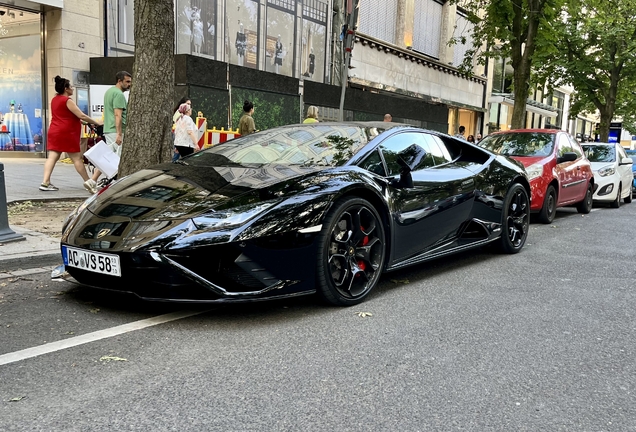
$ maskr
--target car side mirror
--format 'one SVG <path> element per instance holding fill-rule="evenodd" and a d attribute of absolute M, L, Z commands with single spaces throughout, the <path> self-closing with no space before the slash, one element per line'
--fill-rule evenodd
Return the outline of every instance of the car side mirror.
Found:
<path fill-rule="evenodd" d="M 415 170 L 425 158 L 427 156 L 427 152 L 423 148 L 415 144 L 413 144 L 398 153 L 396 162 L 399 164 L 402 169 L 407 169 L 411 171 Z"/>
<path fill-rule="evenodd" d="M 633 163 L 632 159 L 628 157 L 625 157 L 621 159 L 620 165 L 633 165 Z"/>
<path fill-rule="evenodd" d="M 578 155 L 576 153 L 572 152 L 567 152 L 562 155 L 562 156 L 557 158 L 557 163 L 570 162 L 575 161 L 578 159 Z"/>

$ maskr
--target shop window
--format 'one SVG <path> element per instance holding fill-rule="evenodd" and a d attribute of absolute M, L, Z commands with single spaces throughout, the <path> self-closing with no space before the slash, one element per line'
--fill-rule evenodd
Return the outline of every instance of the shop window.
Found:
<path fill-rule="evenodd" d="M 1 21 L 2 29 L 6 31 L 0 39 L 0 94 L 0 152 L 13 151 L 25 151 L 32 152 L 44 150 L 42 107 L 43 109 L 42 90 L 41 37 L 40 32 L 41 18 L 39 14 L 25 11 L 16 13 L 9 10 Z"/>

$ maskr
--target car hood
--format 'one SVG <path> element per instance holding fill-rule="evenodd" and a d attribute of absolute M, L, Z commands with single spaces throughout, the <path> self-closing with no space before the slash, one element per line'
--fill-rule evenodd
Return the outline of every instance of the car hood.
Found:
<path fill-rule="evenodd" d="M 615 166 L 616 163 L 614 162 L 591 162 L 591 167 L 593 172 L 596 172 L 602 168 L 609 166 Z"/>
<path fill-rule="evenodd" d="M 257 168 L 237 167 L 210 167 L 188 166 L 176 164 L 166 164 L 139 171 L 122 179 L 101 193 L 87 208 L 93 215 L 104 218 L 116 216 L 136 221 L 158 221 L 190 218 L 212 209 L 222 209 L 284 197 L 297 193 L 302 190 L 301 180 L 329 167 L 309 167 L 270 165 Z"/>
<path fill-rule="evenodd" d="M 509 156 L 510 158 L 518 161 L 522 163 L 524 167 L 528 167 L 534 164 L 539 163 L 545 164 L 551 158 L 547 158 L 544 156 L 536 156 L 532 157 L 520 156 Z"/>

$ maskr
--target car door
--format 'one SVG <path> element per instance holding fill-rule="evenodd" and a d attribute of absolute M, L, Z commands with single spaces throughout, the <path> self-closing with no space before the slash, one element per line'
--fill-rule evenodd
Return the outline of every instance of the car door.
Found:
<path fill-rule="evenodd" d="M 632 168 L 632 164 L 622 164 L 623 159 L 628 158 L 621 144 L 616 144 L 617 160 L 617 169 L 621 180 L 623 193 L 627 195 L 624 191 L 631 190 L 632 181 L 633 179 Z"/>
<path fill-rule="evenodd" d="M 391 136 L 380 145 L 379 149 L 386 166 L 388 178 L 393 178 L 393 185 L 388 186 L 393 218 L 393 261 L 402 260 L 416 255 L 452 238 L 462 223 L 469 216 L 473 201 L 469 197 L 474 195 L 474 184 L 473 173 L 452 163 L 448 151 L 437 137 L 422 132 L 405 132 Z M 406 187 L 397 183 L 402 169 L 398 161 L 399 157 L 410 158 L 412 185 Z M 467 194 L 461 193 L 462 190 L 473 192 Z"/>
<path fill-rule="evenodd" d="M 581 157 L 574 161 L 560 162 L 560 158 L 566 153 L 574 152 L 574 149 L 566 134 L 560 133 L 557 137 L 557 159 L 555 169 L 555 173 L 558 179 L 560 187 L 558 194 L 558 205 L 565 203 L 574 201 L 580 195 L 581 173 L 581 168 L 578 162 Z"/>

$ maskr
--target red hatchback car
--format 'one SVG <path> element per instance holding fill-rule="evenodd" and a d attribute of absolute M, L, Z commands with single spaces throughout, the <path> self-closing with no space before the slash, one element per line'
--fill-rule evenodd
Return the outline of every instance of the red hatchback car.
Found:
<path fill-rule="evenodd" d="M 531 211 L 537 213 L 541 222 L 550 224 L 554 219 L 557 207 L 575 205 L 579 213 L 589 213 L 592 208 L 592 198 L 595 187 L 592 169 L 580 145 L 571 135 L 564 131 L 547 129 L 521 129 L 496 132 L 484 138 L 478 145 L 495 153 L 508 156 L 522 163 L 526 169 L 531 187 Z"/>

